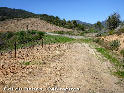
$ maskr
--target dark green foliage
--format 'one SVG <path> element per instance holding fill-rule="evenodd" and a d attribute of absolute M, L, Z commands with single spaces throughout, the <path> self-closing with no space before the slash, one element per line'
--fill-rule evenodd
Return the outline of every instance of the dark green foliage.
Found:
<path fill-rule="evenodd" d="M 124 71 L 118 71 L 114 73 L 116 74 L 114 75 L 120 76 L 118 77 L 124 78 Z"/>
<path fill-rule="evenodd" d="M 76 20 L 70 21 L 71 20 L 67 21 L 65 19 L 61 20 L 58 16 L 54 17 L 55 16 L 50 16 L 46 14 L 42 14 L 41 16 L 40 14 L 40 19 L 44 20 L 52 24 L 62 27 L 66 28 L 71 29 L 81 30 L 84 31 L 84 25 L 82 24 L 77 24 Z"/>
<path fill-rule="evenodd" d="M 108 35 L 112 35 L 116 32 L 114 30 L 110 30 L 109 32 L 108 30 Z"/>
<path fill-rule="evenodd" d="M 25 11 L 26 10 L 18 9 L 13 9 L 5 7 L 0 7 L 0 14 L 1 18 L 0 16 L 0 21 L 2 21 L 6 19 L 20 18 L 26 18 L 33 17 L 37 17 L 37 15 L 33 13 Z"/>
<path fill-rule="evenodd" d="M 76 40 L 71 38 L 60 36 L 54 36 L 46 35 L 45 32 L 35 31 L 21 31 L 19 32 L 11 32 L 14 34 L 11 38 L 7 39 L 4 35 L 5 35 L 5 31 L 4 33 L 0 33 L 0 52 L 2 51 L 6 51 L 10 50 L 9 51 L 14 49 L 14 44 L 16 40 L 17 49 L 19 48 L 26 47 L 38 44 L 42 44 L 42 40 L 41 40 L 43 37 L 43 44 L 59 43 L 72 42 L 70 41 Z M 6 33 L 8 33 L 7 31 Z"/>
<path fill-rule="evenodd" d="M 10 31 L 4 33 L 2 33 L 4 34 L 0 33 L 0 38 L 3 39 L 9 39 L 14 36 L 14 32 L 8 32 Z"/>
<path fill-rule="evenodd" d="M 34 31 L 21 31 L 19 32 L 8 32 L 0 33 L 0 50 L 13 49 L 14 48 L 14 44 L 16 41 L 17 45 L 25 44 L 30 42 L 34 42 L 43 38 L 45 34 L 44 32 Z"/>
<path fill-rule="evenodd" d="M 118 40 L 114 40 L 110 42 L 110 49 L 112 50 L 116 50 L 117 51 L 120 45 L 120 41 Z"/>
<path fill-rule="evenodd" d="M 37 33 L 39 37 L 39 39 L 43 38 L 43 37 L 45 34 L 45 32 L 37 32 Z"/>
<path fill-rule="evenodd" d="M 33 35 L 37 33 L 37 31 L 33 30 L 31 31 L 29 30 L 27 31 L 28 33 Z"/>
<path fill-rule="evenodd" d="M 124 50 L 123 48 L 120 52 L 120 53 L 124 58 Z"/>
<path fill-rule="evenodd" d="M 5 34 L 6 38 L 9 39 L 14 36 L 14 33 L 12 32 L 8 32 L 6 33 Z"/>
<path fill-rule="evenodd" d="M 78 25 L 75 19 L 74 21 L 73 19 L 72 23 L 74 28 L 78 26 Z"/>
<path fill-rule="evenodd" d="M 101 31 L 103 27 L 102 23 L 99 21 L 95 24 L 94 25 L 96 30 Z"/>
<path fill-rule="evenodd" d="M 93 42 L 98 43 L 102 42 L 101 41 L 101 39 L 99 38 L 97 38 L 93 40 Z"/>
<path fill-rule="evenodd" d="M 121 21 L 120 20 L 120 15 L 117 13 L 116 13 L 112 14 L 112 15 L 108 17 L 106 24 L 108 29 L 113 30 L 118 27 Z"/>

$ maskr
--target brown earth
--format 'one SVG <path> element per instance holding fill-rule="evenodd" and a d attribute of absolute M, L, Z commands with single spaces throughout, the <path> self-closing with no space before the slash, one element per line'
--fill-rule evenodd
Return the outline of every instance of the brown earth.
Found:
<path fill-rule="evenodd" d="M 115 34 L 113 35 L 112 35 L 101 37 L 102 38 L 106 41 L 109 42 L 115 40 L 119 40 L 121 45 L 120 44 L 119 50 L 120 50 L 124 49 L 124 34 L 119 35 Z"/>
<path fill-rule="evenodd" d="M 110 74 L 112 73 L 109 71 L 114 69 L 113 65 L 111 64 L 104 58 L 98 53 L 97 53 L 95 49 L 91 48 L 88 44 L 82 43 L 83 44 L 77 43 L 70 44 L 68 42 L 67 44 L 63 44 L 45 45 L 43 49 L 41 46 L 37 46 L 23 49 L 19 49 L 17 55 L 18 53 L 16 60 L 13 56 L 13 52 L 10 52 L 1 54 L 0 59 L 0 93 L 73 93 L 124 93 L 124 82 L 122 81 L 118 78 Z M 23 91 L 12 91 L 8 90 L 7 92 L 8 87 L 11 88 L 11 87 L 18 88 L 16 87 L 25 88 L 25 87 L 32 88 L 43 88 L 44 90 L 37 92 L 39 91 Z M 64 89 L 58 90 L 61 88 L 75 88 L 75 90 L 71 91 L 65 91 Z M 57 87 L 58 91 L 47 90 L 46 88 L 47 88 L 51 87 L 49 88 Z M 30 65 L 25 66 L 23 62 L 30 62 Z M 2 90 L 5 88 L 7 90 Z"/>
<path fill-rule="evenodd" d="M 45 21 L 41 20 L 38 18 L 27 18 L 25 19 L 12 19 L 4 21 L 1 21 L 0 24 L 0 32 L 3 31 L 1 32 L 6 31 L 14 31 L 29 30 L 35 30 L 48 32 L 57 31 L 73 31 L 70 29 L 68 29 L 53 25 Z"/>

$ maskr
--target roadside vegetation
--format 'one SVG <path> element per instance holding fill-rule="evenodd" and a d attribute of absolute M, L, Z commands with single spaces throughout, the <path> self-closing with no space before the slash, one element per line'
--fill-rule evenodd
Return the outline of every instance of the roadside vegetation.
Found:
<path fill-rule="evenodd" d="M 110 47 L 111 43 L 110 45 L 105 45 L 107 44 L 103 42 L 105 41 L 99 39 L 91 38 L 88 38 L 84 39 L 78 39 L 73 42 L 76 42 L 83 43 L 81 42 L 85 43 L 89 43 L 87 44 L 91 45 L 91 47 L 95 48 L 97 52 L 98 52 L 111 62 L 115 67 L 116 71 L 114 72 L 112 72 L 112 74 L 122 78 L 124 78 L 124 61 L 121 59 L 124 59 L 124 58 L 120 57 L 120 55 L 119 55 L 115 52 L 113 52 L 117 50 L 116 49 L 117 47 L 119 46 L 115 44 L 114 48 L 115 46 L 116 48 L 115 49 L 115 50 L 114 50 L 110 48 L 111 46 Z M 121 55 L 124 55 L 124 50 L 122 50 L 121 53 Z M 115 43 L 116 42 L 117 44 L 118 41 L 111 41 Z"/>
<path fill-rule="evenodd" d="M 41 43 L 45 44 L 60 43 L 70 42 L 74 40 L 74 39 L 69 38 L 60 36 L 54 36 L 46 35 L 45 32 L 36 31 L 32 30 L 33 31 L 28 31 L 12 32 L 1 32 L 0 35 L 0 51 L 4 51 L 13 50 L 15 47 L 14 45 L 16 41 L 16 47 L 16 48 L 20 48 L 27 47 L 39 44 L 43 44 Z"/>

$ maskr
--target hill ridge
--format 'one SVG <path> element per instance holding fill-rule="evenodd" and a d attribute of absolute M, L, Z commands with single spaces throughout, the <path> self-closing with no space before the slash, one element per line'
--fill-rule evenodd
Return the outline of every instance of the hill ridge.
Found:
<path fill-rule="evenodd" d="M 57 31 L 71 31 L 71 29 L 67 29 L 62 27 L 56 26 L 45 21 L 38 18 L 26 18 L 24 19 L 18 18 L 14 19 L 9 19 L 5 21 L 1 21 L 0 24 L 0 32 L 7 31 L 16 31 L 25 30 L 23 31 L 28 30 L 35 30 L 48 32 Z"/>

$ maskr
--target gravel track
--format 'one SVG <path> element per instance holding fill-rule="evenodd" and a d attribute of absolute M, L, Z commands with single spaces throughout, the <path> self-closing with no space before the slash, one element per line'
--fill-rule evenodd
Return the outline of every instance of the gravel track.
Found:
<path fill-rule="evenodd" d="M 0 58 L 1 65 L 0 70 L 0 93 L 124 93 L 124 86 L 117 77 L 111 75 L 110 70 L 111 69 L 112 71 L 113 67 L 108 60 L 103 60 L 102 56 L 93 49 L 87 44 L 83 43 L 82 44 L 78 43 L 68 44 L 69 43 L 65 44 L 62 44 L 48 45 L 43 48 L 40 46 L 36 46 L 32 48 L 19 49 L 18 52 L 20 55 L 17 59 L 11 58 L 10 54 L 3 54 Z M 6 91 L 2 89 L 6 87 L 18 87 L 22 88 L 26 87 L 33 88 L 33 87 L 38 88 L 43 88 L 44 90 L 37 92 L 39 91 Z M 24 61 L 29 61 L 32 63 L 31 64 L 27 66 L 19 64 Z M 68 91 L 63 89 L 67 88 L 69 90 Z"/>

